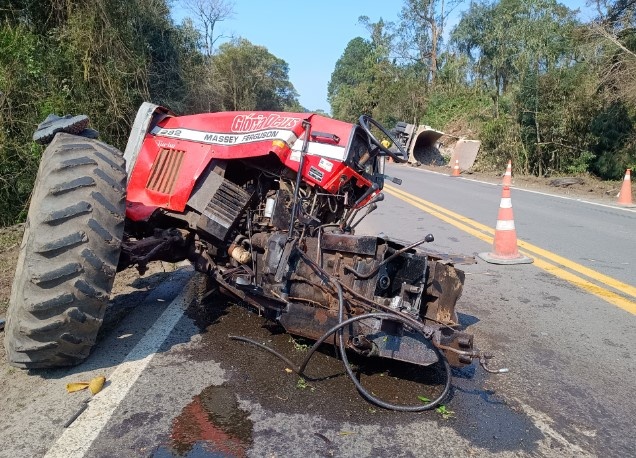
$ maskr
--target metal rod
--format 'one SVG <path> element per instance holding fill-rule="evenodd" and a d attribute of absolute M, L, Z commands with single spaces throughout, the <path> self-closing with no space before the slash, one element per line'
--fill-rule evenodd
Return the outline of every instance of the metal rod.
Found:
<path fill-rule="evenodd" d="M 247 224 L 249 240 L 250 251 L 252 264 L 253 276 L 253 284 L 256 285 L 257 279 L 256 280 L 257 274 L 255 259 L 255 254 L 252 243 L 252 237 L 253 233 L 252 228 L 252 217 L 253 213 L 248 209 L 247 216 Z"/>
<path fill-rule="evenodd" d="M 372 277 L 378 273 L 381 267 L 391 261 L 391 260 L 407 251 L 416 247 L 426 242 L 430 243 L 430 242 L 434 241 L 432 234 L 428 234 L 425 238 L 412 244 L 402 248 L 398 250 L 390 256 L 385 259 L 380 263 L 370 272 L 366 274 L 362 274 L 358 272 L 354 269 L 348 266 L 344 266 L 344 270 L 352 273 L 359 279 L 368 279 Z"/>
<path fill-rule="evenodd" d="M 310 138 L 311 128 L 311 124 L 308 120 L 303 120 L 302 125 L 305 130 L 305 139 L 300 153 L 299 166 L 296 178 L 296 184 L 294 192 L 293 204 L 288 235 L 288 240 L 292 240 L 293 236 L 294 226 L 297 214 L 299 202 L 299 192 L 302 174 L 306 155 Z"/>

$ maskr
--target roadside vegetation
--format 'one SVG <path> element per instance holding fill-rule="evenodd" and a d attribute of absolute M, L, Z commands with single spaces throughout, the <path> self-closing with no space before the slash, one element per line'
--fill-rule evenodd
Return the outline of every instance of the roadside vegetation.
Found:
<path fill-rule="evenodd" d="M 483 141 L 476 169 L 501 171 L 512 158 L 515 173 L 542 177 L 566 174 L 591 174 L 604 179 L 619 179 L 627 167 L 636 167 L 636 65 L 635 0 L 596 0 L 592 5 L 598 14 L 594 22 L 581 23 L 574 12 L 554 0 L 461 1 L 457 0 L 404 0 L 394 6 L 401 11 L 397 23 L 371 22 L 362 3 L 359 12 L 369 35 L 350 40 L 333 70 L 328 90 L 332 116 L 352 122 L 365 112 L 391 127 L 397 120 L 425 124 L 458 136 L 466 135 Z M 0 8 L 0 227 L 24 221 L 42 148 L 31 141 L 33 130 L 49 114 L 87 114 L 103 140 L 123 149 L 137 109 L 144 100 L 164 105 L 181 114 L 225 110 L 304 110 L 289 79 L 287 63 L 259 45 L 238 37 L 220 37 L 217 25 L 234 15 L 230 0 L 184 0 L 180 3 L 190 14 L 182 23 L 174 23 L 169 0 L 5 0 Z M 459 4 L 468 9 L 452 30 L 447 23 Z"/>
<path fill-rule="evenodd" d="M 144 100 L 163 105 L 180 114 L 224 110 L 300 110 L 296 91 L 289 80 L 287 63 L 268 52 L 266 48 L 240 38 L 215 46 L 214 25 L 232 14 L 225 1 L 193 1 L 189 3 L 192 18 L 176 25 L 171 17 L 168 0 L 7 0 L 0 7 L 0 226 L 23 222 L 28 208 L 28 201 L 42 149 L 30 139 L 36 127 L 48 114 L 87 114 L 103 140 L 123 149 L 137 109 Z"/>
<path fill-rule="evenodd" d="M 620 179 L 628 167 L 636 165 L 636 133 L 634 126 L 636 111 L 636 39 L 635 24 L 636 0 L 591 0 L 586 11 L 595 11 L 597 18 L 591 23 L 580 23 L 576 13 L 554 0 L 505 0 L 464 2 L 449 0 L 403 0 L 398 23 L 372 22 L 366 17 L 360 18 L 369 31 L 369 37 L 351 40 L 335 67 L 329 87 L 329 98 L 334 116 L 352 121 L 363 111 L 390 125 L 399 120 L 429 126 L 457 135 L 468 135 L 483 141 L 476 170 L 504 171 L 508 160 L 512 160 L 514 173 L 542 177 L 566 174 L 593 174 L 604 179 Z M 446 31 L 449 18 L 459 3 L 466 7 L 465 13 L 452 29 Z"/>

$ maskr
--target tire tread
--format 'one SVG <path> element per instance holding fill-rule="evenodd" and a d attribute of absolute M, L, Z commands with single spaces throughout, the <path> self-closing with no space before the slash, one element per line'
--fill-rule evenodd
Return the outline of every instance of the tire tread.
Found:
<path fill-rule="evenodd" d="M 118 261 L 124 225 L 126 172 L 122 153 L 114 148 L 99 141 L 62 133 L 56 135 L 43 154 L 34 188 L 25 231 L 15 275 L 5 329 L 5 347 L 10 365 L 30 369 L 59 367 L 76 365 L 88 357 L 97 337 L 110 296 Z"/>

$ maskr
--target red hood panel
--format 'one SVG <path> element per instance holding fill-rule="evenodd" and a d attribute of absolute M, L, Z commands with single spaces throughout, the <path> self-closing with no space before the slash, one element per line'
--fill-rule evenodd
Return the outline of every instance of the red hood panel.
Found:
<path fill-rule="evenodd" d="M 309 156 L 303 174 L 307 182 L 320 186 L 331 192 L 336 192 L 338 183 L 333 176 L 340 176 L 343 170 L 346 151 L 353 128 L 352 124 L 309 113 L 263 112 L 219 112 L 166 118 L 147 134 L 130 176 L 127 201 L 132 203 L 152 207 L 160 207 L 180 212 L 184 210 L 196 181 L 212 159 L 235 159 L 277 154 L 282 162 L 294 171 L 298 170 L 300 151 L 304 142 L 303 120 L 308 120 L 312 125 L 312 140 L 307 148 Z"/>

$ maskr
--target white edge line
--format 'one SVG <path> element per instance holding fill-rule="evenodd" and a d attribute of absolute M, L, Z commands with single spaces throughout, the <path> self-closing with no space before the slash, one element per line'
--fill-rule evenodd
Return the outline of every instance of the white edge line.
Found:
<path fill-rule="evenodd" d="M 559 195 L 522 188 L 512 185 L 511 189 L 542 195 L 589 204 L 612 209 L 621 210 L 636 213 L 636 209 L 614 205 L 606 204 L 584 200 L 582 199 Z M 453 177 L 454 181 L 458 179 L 499 187 L 501 183 L 492 183 L 475 179 L 463 177 Z M 413 169 L 420 172 L 435 174 L 444 176 L 448 176 L 447 174 L 440 172 L 423 169 Z"/>
<path fill-rule="evenodd" d="M 177 323 L 181 319 L 195 292 L 191 278 L 177 297 L 172 301 L 153 325 L 110 376 L 108 387 L 93 397 L 88 405 L 87 409 L 66 429 L 45 455 L 45 458 L 60 458 L 83 457 L 122 401 Z"/>
<path fill-rule="evenodd" d="M 575 456 L 587 457 L 592 455 L 577 445 L 571 443 L 563 436 L 551 427 L 552 419 L 543 412 L 537 411 L 532 408 L 518 399 L 515 400 L 520 404 L 522 409 L 532 420 L 535 426 L 548 438 L 556 442 L 563 447 L 569 450 Z"/>

